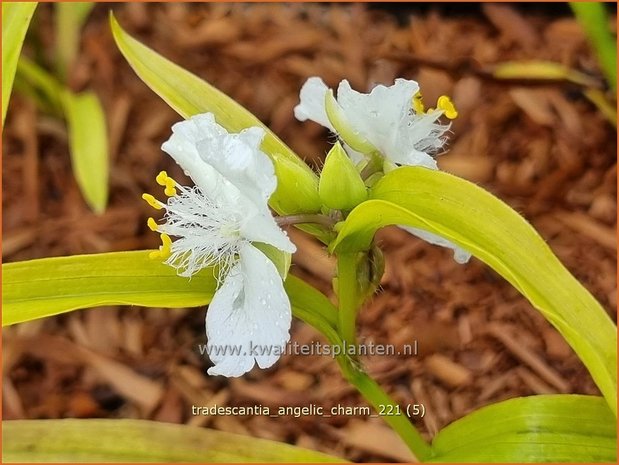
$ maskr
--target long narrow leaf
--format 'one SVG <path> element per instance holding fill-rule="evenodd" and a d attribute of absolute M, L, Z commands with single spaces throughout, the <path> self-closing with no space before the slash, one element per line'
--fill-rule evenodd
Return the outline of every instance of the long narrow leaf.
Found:
<path fill-rule="evenodd" d="M 291 462 L 299 463 L 310 462 L 344 462 L 339 458 L 282 443 L 214 430 L 188 426 L 138 420 L 111 420 L 93 419 L 81 420 L 72 419 L 68 420 L 24 420 L 3 422 L 3 462 L 55 462 L 78 463 L 91 462 L 110 463 L 117 462 L 204 463 L 259 462 L 266 463 Z"/>
<path fill-rule="evenodd" d="M 64 80 L 77 55 L 79 48 L 80 31 L 89 14 L 94 6 L 93 2 L 58 2 L 55 6 L 55 25 L 56 41 L 55 46 L 56 66 L 59 77 Z"/>
<path fill-rule="evenodd" d="M 105 117 L 101 104 L 97 96 L 91 92 L 85 92 L 77 95 L 65 90 L 62 99 L 68 126 L 70 149 L 73 171 L 81 191 L 92 210 L 101 214 L 105 209 L 108 197 L 108 163 L 107 133 Z"/>
<path fill-rule="evenodd" d="M 246 109 L 208 83 L 158 54 L 133 38 L 123 30 L 112 14 L 110 20 L 113 35 L 118 47 L 138 76 L 158 95 L 185 119 L 200 113 L 210 112 L 215 115 L 217 122 L 233 133 L 249 127 L 258 126 L 263 128 L 267 131 L 261 148 L 272 157 L 278 177 L 277 189 L 270 199 L 270 204 L 277 212 L 285 214 L 319 211 L 321 204 L 318 194 L 318 179 L 314 172 L 271 131 L 258 119 Z M 295 176 L 288 176 L 292 171 Z"/>
<path fill-rule="evenodd" d="M 20 83 L 27 83 L 32 90 L 37 93 L 38 98 L 45 103 L 48 110 L 60 117 L 63 115 L 62 100 L 63 89 L 61 85 L 54 76 L 33 61 L 22 55 L 19 60 L 17 67 L 17 75 L 15 84 L 16 86 Z"/>
<path fill-rule="evenodd" d="M 547 61 L 537 60 L 529 61 L 513 61 L 496 64 L 493 68 L 492 75 L 498 79 L 529 80 L 549 81 L 560 80 L 568 81 L 582 86 L 593 87 L 599 87 L 601 83 L 597 79 L 558 63 Z"/>
<path fill-rule="evenodd" d="M 2 2 L 2 126 L 3 126 L 10 97 L 19 57 L 28 27 L 33 14 L 37 6 L 37 2 Z"/>
<path fill-rule="evenodd" d="M 206 270 L 191 279 L 179 278 L 173 268 L 149 259 L 147 251 L 137 251 L 49 258 L 7 264 L 3 264 L 3 306 L 2 319 L 3 326 L 45 317 L 78 309 L 109 305 L 132 305 L 162 307 L 185 307 L 203 305 L 209 302 L 215 290 L 215 279 L 212 271 Z"/>
<path fill-rule="evenodd" d="M 363 203 L 353 210 L 343 225 L 332 249 L 345 251 L 367 249 L 377 229 L 390 224 L 406 225 L 427 230 L 453 241 L 489 265 L 520 291 L 545 318 L 557 328 L 585 364 L 612 409 L 616 414 L 617 376 L 617 338 L 615 326 L 603 308 L 560 262 L 545 242 L 529 224 L 511 208 L 486 191 L 469 182 L 443 172 L 433 171 L 418 167 L 402 167 L 387 174 L 375 185 L 370 194 L 371 200 Z"/>
<path fill-rule="evenodd" d="M 445 463 L 454 462 L 494 462 L 505 463 L 552 462 L 556 463 L 577 462 L 584 463 L 617 462 L 617 434 L 615 417 L 601 397 L 574 395 L 541 395 L 508 400 L 482 408 L 447 426 L 436 435 L 432 445 L 433 455 L 429 461 Z"/>
<path fill-rule="evenodd" d="M 49 258 L 6 264 L 2 265 L 3 286 L 2 305 L 2 324 L 5 326 L 79 309 L 110 305 L 135 305 L 168 308 L 201 306 L 210 303 L 216 288 L 216 270 L 207 268 L 190 279 L 177 276 L 174 268 L 148 258 L 149 251 L 134 251 Z M 324 333 L 328 333 L 336 323 L 335 309 L 326 296 L 290 274 L 284 284 L 294 309 L 295 315 L 320 329 Z"/>
<path fill-rule="evenodd" d="M 606 11 L 606 4 L 599 2 L 570 2 L 571 7 L 584 30 L 597 56 L 603 71 L 611 88 L 616 91 L 617 82 L 617 44 L 616 39 L 610 32 L 608 17 Z"/>

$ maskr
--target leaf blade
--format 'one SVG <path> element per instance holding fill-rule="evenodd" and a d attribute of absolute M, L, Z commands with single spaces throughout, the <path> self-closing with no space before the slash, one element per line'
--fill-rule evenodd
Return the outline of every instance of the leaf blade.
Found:
<path fill-rule="evenodd" d="M 589 3 L 573 2 L 569 2 L 570 6 L 579 22 L 583 28 L 598 58 L 600 65 L 609 85 L 616 93 L 617 79 L 617 41 L 612 35 L 608 26 L 608 17 L 605 4 L 593 2 Z"/>
<path fill-rule="evenodd" d="M 489 193 L 469 182 L 443 172 L 433 171 L 418 167 L 402 167 L 387 174 L 373 187 L 370 196 L 373 200 L 361 204 L 348 216 L 331 248 L 343 251 L 369 247 L 376 230 L 390 224 L 400 224 L 420 228 L 442 236 L 462 247 L 490 266 L 520 291 L 565 338 L 587 367 L 596 383 L 608 401 L 612 410 L 616 413 L 617 373 L 616 328 L 604 310 L 588 291 L 571 275 L 533 228 L 511 208 Z"/>
<path fill-rule="evenodd" d="M 128 305 L 174 307 L 205 305 L 212 298 L 216 283 L 211 271 L 206 270 L 190 280 L 178 278 L 173 268 L 148 258 L 149 251 L 137 251 L 50 258 L 3 264 L 3 326 L 18 323 L 78 309 L 106 305 Z"/>
<path fill-rule="evenodd" d="M 616 462 L 616 424 L 613 414 L 601 397 L 573 395 L 541 395 L 512 399 L 484 407 L 448 425 L 435 436 L 432 445 L 433 455 L 429 462 L 541 462 Z"/>
<path fill-rule="evenodd" d="M 67 420 L 16 420 L 3 422 L 3 462 L 144 462 L 173 463 L 288 462 L 344 462 L 339 458 L 282 443 L 209 429 L 139 420 L 120 420 L 94 419 L 82 420 L 71 419 Z"/>
<path fill-rule="evenodd" d="M 82 193 L 87 203 L 94 212 L 100 214 L 105 210 L 108 198 L 108 183 L 109 169 L 106 120 L 102 106 L 96 94 L 89 92 L 74 94 L 69 91 L 63 91 L 62 100 L 68 127 L 70 152 L 74 175 Z"/>
<path fill-rule="evenodd" d="M 321 205 L 318 195 L 318 179 L 315 173 L 263 123 L 245 108 L 210 84 L 155 52 L 135 39 L 125 32 L 112 14 L 110 14 L 110 24 L 114 38 L 119 49 L 139 77 L 172 108 L 185 118 L 201 113 L 210 112 L 214 114 L 218 123 L 231 132 L 239 132 L 246 128 L 257 126 L 265 129 L 265 136 L 261 147 L 273 160 L 276 172 L 288 169 L 280 159 L 295 166 L 297 172 L 295 178 L 279 177 L 277 188 L 271 197 L 270 204 L 278 213 L 289 214 L 304 212 L 319 212 Z"/>
<path fill-rule="evenodd" d="M 204 269 L 190 279 L 177 276 L 174 268 L 149 258 L 150 251 L 133 251 L 48 258 L 12 263 L 2 265 L 3 286 L 2 303 L 2 325 L 6 326 L 80 309 L 106 305 L 131 305 L 166 308 L 203 306 L 209 303 L 216 291 L 216 270 L 212 268 Z M 337 322 L 335 309 L 326 296 L 294 276 L 289 274 L 284 284 L 291 301 L 294 315 L 323 331 L 330 332 Z"/>
<path fill-rule="evenodd" d="M 55 5 L 56 9 L 55 14 L 55 27 L 56 41 L 55 48 L 56 66 L 57 72 L 61 79 L 66 80 L 67 74 L 74 61 L 79 49 L 80 39 L 80 31 L 94 6 L 94 2 L 60 2 Z"/>
<path fill-rule="evenodd" d="M 3 2 L 2 5 L 2 108 L 2 127 L 4 123 L 20 53 L 31 19 L 37 6 L 37 2 Z"/>

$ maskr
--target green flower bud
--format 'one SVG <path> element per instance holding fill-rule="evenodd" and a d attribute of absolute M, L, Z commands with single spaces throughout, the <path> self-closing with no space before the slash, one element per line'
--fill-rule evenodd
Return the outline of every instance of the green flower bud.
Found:
<path fill-rule="evenodd" d="M 270 206 L 279 213 L 288 215 L 302 213 L 318 213 L 321 209 L 322 203 L 318 193 L 318 179 L 315 173 L 305 164 L 297 163 L 290 159 L 277 153 L 271 153 L 270 155 L 274 162 L 275 172 L 278 180 L 285 178 L 286 182 L 279 182 L 276 190 L 272 195 L 269 201 Z"/>
<path fill-rule="evenodd" d="M 328 154 L 319 181 L 319 195 L 324 205 L 330 208 L 341 210 L 350 210 L 362 202 L 367 199 L 367 190 L 365 185 L 354 165 L 338 141 L 332 148 Z"/>

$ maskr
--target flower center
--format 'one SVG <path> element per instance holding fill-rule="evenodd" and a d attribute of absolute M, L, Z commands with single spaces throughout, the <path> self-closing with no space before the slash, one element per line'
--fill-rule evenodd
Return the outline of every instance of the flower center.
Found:
<path fill-rule="evenodd" d="M 458 117 L 458 113 L 450 97 L 443 95 L 437 99 L 436 109 L 442 111 L 446 118 L 452 120 Z M 426 112 L 421 92 L 419 90 L 412 96 L 412 108 L 415 113 L 419 115 L 430 113 L 436 110 L 433 108 L 429 108 Z"/>
<path fill-rule="evenodd" d="M 167 203 L 161 202 L 149 194 L 143 194 L 143 199 L 156 210 L 166 210 L 164 224 L 157 223 L 154 218 L 149 218 L 147 224 L 150 229 L 161 234 L 162 245 L 150 254 L 151 259 L 165 259 L 166 263 L 176 268 L 181 276 L 190 276 L 203 268 L 218 265 L 220 277 L 236 262 L 238 253 L 245 241 L 240 233 L 243 216 L 239 209 L 220 200 L 216 202 L 203 193 L 198 187 L 189 188 L 179 185 L 163 171 L 156 178 L 157 183 L 164 188 L 164 193 L 169 196 Z M 174 242 L 170 239 L 170 235 L 176 238 Z"/>

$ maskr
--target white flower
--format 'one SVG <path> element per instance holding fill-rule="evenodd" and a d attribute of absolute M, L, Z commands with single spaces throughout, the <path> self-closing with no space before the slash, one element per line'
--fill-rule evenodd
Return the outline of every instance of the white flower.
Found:
<path fill-rule="evenodd" d="M 333 97 L 332 91 L 319 77 L 310 77 L 300 90 L 300 102 L 294 109 L 296 118 L 301 121 L 312 120 L 335 132 L 345 144 L 350 157 L 357 163 L 367 155 L 378 152 L 389 162 L 393 164 L 427 167 L 434 170 L 438 169 L 435 157 L 444 146 L 449 125 L 440 124 L 439 119 L 442 115 L 451 120 L 458 115 L 449 97 L 441 96 L 438 100 L 436 109 L 425 110 L 418 83 L 410 80 L 396 79 L 392 86 L 376 85 L 368 95 L 353 90 L 346 79 L 340 82 L 337 92 L 337 99 Z M 454 244 L 439 236 L 416 228 L 402 227 L 407 231 L 430 243 L 454 249 L 454 259 L 459 263 L 466 263 L 471 255 Z M 389 169 L 389 163 L 385 163 L 385 169 Z"/>
<path fill-rule="evenodd" d="M 443 146 L 446 140 L 445 135 L 450 126 L 438 123 L 438 119 L 444 114 L 450 117 L 455 117 L 455 110 L 446 96 L 439 99 L 439 109 L 425 112 L 421 103 L 418 84 L 414 81 L 396 78 L 395 84 L 389 87 L 378 85 L 368 94 L 363 94 L 353 90 L 347 80 L 343 80 L 339 85 L 333 112 L 329 116 L 325 103 L 330 90 L 319 77 L 310 77 L 300 91 L 300 103 L 294 110 L 296 118 L 301 121 L 312 120 L 326 127 L 340 136 L 344 142 L 359 151 L 359 145 L 377 149 L 386 158 L 394 163 L 416 166 L 423 166 L 433 169 L 437 168 L 436 162 L 432 155 L 436 154 Z"/>
<path fill-rule="evenodd" d="M 194 182 L 194 187 L 180 186 L 163 172 L 156 178 L 169 197 L 165 204 L 146 193 L 143 197 L 154 207 L 165 210 L 165 224 L 157 224 L 153 218 L 149 219 L 149 227 L 161 233 L 163 245 L 154 255 L 166 259 L 166 263 L 176 268 L 179 275 L 190 277 L 204 267 L 215 266 L 219 268 L 218 281 L 220 285 L 213 298 L 206 316 L 207 350 L 214 365 L 207 372 L 214 375 L 239 376 L 251 370 L 256 362 L 260 368 L 270 367 L 277 360 L 289 338 L 291 307 L 280 276 L 273 262 L 251 243 L 258 242 L 268 244 L 282 251 L 293 253 L 296 248 L 274 220 L 267 203 L 277 184 L 272 161 L 259 148 L 265 131 L 257 127 L 247 129 L 238 134 L 230 134 L 216 123 L 212 114 L 202 114 L 174 125 L 172 137 L 161 146 Z"/>

